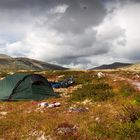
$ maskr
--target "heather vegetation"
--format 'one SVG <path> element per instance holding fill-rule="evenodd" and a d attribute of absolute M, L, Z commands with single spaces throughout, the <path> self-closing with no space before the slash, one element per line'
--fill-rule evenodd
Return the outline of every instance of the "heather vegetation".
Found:
<path fill-rule="evenodd" d="M 33 73 L 38 73 L 49 79 L 49 81 L 60 81 L 65 79 L 72 75 L 74 76 L 75 82 L 71 87 L 65 88 L 56 89 L 54 90 L 60 94 L 60 98 L 54 98 L 43 100 L 49 103 L 56 102 L 60 102 L 61 106 L 54 108 L 46 108 L 48 107 L 41 108 L 37 105 L 42 101 L 30 101 L 8 102 L 0 102 L 0 139 L 7 140 L 71 140 L 140 140 L 140 93 L 136 86 L 132 84 L 128 79 L 134 79 L 135 74 L 131 73 L 126 74 L 126 72 L 118 71 L 120 72 L 105 72 L 103 77 L 98 78 L 97 71 L 39 71 Z M 1 77 L 6 76 L 6 73 L 1 73 Z"/>
<path fill-rule="evenodd" d="M 129 96 L 135 92 L 136 91 L 134 87 L 134 86 L 129 83 L 125 82 L 126 83 L 122 83 L 120 87 L 120 92 L 122 96 Z"/>
<path fill-rule="evenodd" d="M 105 101 L 109 99 L 114 96 L 114 94 L 112 90 L 112 89 L 111 85 L 110 87 L 109 84 L 103 82 L 99 83 L 101 82 L 97 83 L 92 83 L 84 85 L 81 89 L 74 92 L 71 96 L 70 100 L 77 101 L 82 101 L 88 99 L 94 101 Z"/>

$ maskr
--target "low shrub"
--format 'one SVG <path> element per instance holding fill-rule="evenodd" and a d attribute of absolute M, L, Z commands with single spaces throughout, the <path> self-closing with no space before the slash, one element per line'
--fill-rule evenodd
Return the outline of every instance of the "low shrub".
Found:
<path fill-rule="evenodd" d="M 140 104 L 140 95 L 136 95 L 134 98 L 133 102 L 136 104 Z"/>
<path fill-rule="evenodd" d="M 82 73 L 78 75 L 75 75 L 75 83 L 78 84 L 87 84 L 91 83 L 93 79 L 93 75 L 84 73 Z"/>
<path fill-rule="evenodd" d="M 123 123 L 119 125 L 116 126 L 116 129 L 114 135 L 115 133 L 115 138 L 113 139 L 122 140 L 139 140 L 140 138 L 140 130 L 139 126 L 138 128 L 136 124 L 131 122 L 126 122 L 128 123 Z"/>
<path fill-rule="evenodd" d="M 91 138 L 93 139 L 106 140 L 111 137 L 111 130 L 110 132 L 109 128 L 106 127 L 106 124 L 96 123 L 98 122 L 92 122 L 94 123 L 90 123 L 88 127 L 89 133 Z"/>
<path fill-rule="evenodd" d="M 104 101 L 114 96 L 114 94 L 111 86 L 110 86 L 106 83 L 102 82 L 100 83 L 90 84 L 82 85 L 84 86 L 80 89 L 74 92 L 71 96 L 70 100 L 73 101 L 82 101 L 86 99 L 89 99 L 95 101 Z"/>
<path fill-rule="evenodd" d="M 135 88 L 130 84 L 129 83 L 125 83 L 121 85 L 120 90 L 121 95 L 126 97 L 131 95 L 131 94 L 135 92 Z"/>

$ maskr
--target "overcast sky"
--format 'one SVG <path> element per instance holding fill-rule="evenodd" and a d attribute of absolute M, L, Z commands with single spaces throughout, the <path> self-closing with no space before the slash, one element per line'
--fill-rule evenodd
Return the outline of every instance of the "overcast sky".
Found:
<path fill-rule="evenodd" d="M 139 62 L 140 58 L 140 0 L 0 0 L 0 52 L 12 56 L 17 57 L 22 56 L 36 59 L 57 64 L 68 67 L 83 68 L 89 68 L 97 66 L 102 64 L 106 64 L 114 62 Z"/>

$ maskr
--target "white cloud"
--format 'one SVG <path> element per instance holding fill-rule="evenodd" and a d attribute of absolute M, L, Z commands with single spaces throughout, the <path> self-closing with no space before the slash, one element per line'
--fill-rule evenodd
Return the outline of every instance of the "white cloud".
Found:
<path fill-rule="evenodd" d="M 58 5 L 54 8 L 50 10 L 50 13 L 55 14 L 61 14 L 65 13 L 67 9 L 69 6 L 65 4 L 61 4 L 63 5 Z"/>
<path fill-rule="evenodd" d="M 140 9 L 140 4 L 138 3 L 127 3 L 126 5 L 120 6 L 116 6 L 116 8 L 113 12 L 109 13 L 101 24 L 95 28 L 97 31 L 97 39 L 101 41 L 102 42 L 110 42 L 112 46 L 110 51 L 108 54 L 108 56 L 112 62 L 117 60 L 124 61 L 137 61 L 140 59 L 140 55 L 139 58 L 137 52 L 139 52 L 140 50 L 139 43 L 140 45 L 140 38 L 139 29 L 140 21 L 139 17 Z"/>

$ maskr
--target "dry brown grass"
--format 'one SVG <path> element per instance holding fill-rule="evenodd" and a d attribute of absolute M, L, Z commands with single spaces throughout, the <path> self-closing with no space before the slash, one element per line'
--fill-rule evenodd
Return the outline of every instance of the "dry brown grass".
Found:
<path fill-rule="evenodd" d="M 138 91 L 134 92 L 129 96 L 122 96 L 120 90 L 122 83 L 126 82 L 125 79 L 122 81 L 118 79 L 116 81 L 111 77 L 107 76 L 104 78 L 98 79 L 96 75 L 98 72 L 90 71 L 83 72 L 65 71 L 66 72 L 61 71 L 49 72 L 46 71 L 41 74 L 51 79 L 60 80 L 73 74 L 76 79 L 76 84 L 68 88 L 58 89 L 56 91 L 61 93 L 62 97 L 60 98 L 55 98 L 44 100 L 49 103 L 56 102 L 60 102 L 62 106 L 55 108 L 38 108 L 38 102 L 34 101 L 30 101 L 10 102 L 0 102 L 0 138 L 4 140 L 67 140 L 122 140 L 140 140 L 140 120 L 139 115 L 134 122 L 130 121 L 131 116 L 135 111 L 140 109 L 140 106 L 134 102 L 135 98 L 139 93 Z M 74 91 L 79 91 L 83 86 L 88 84 L 92 84 L 94 82 L 106 82 L 111 86 L 114 93 L 114 97 L 107 100 L 98 102 L 88 100 L 84 101 L 72 102 L 74 101 L 68 102 L 69 95 L 74 94 Z M 69 111 L 70 106 L 74 106 L 78 108 L 86 108 L 89 110 L 84 112 Z M 123 106 L 127 106 L 129 111 L 124 113 L 123 110 Z M 126 73 L 120 72 L 121 76 L 127 77 Z M 116 74 L 116 72 L 106 72 L 111 73 Z M 123 117 L 126 121 L 121 121 Z M 60 75 L 64 75 L 63 77 L 59 77 Z M 133 75 L 129 75 L 130 78 Z"/>

